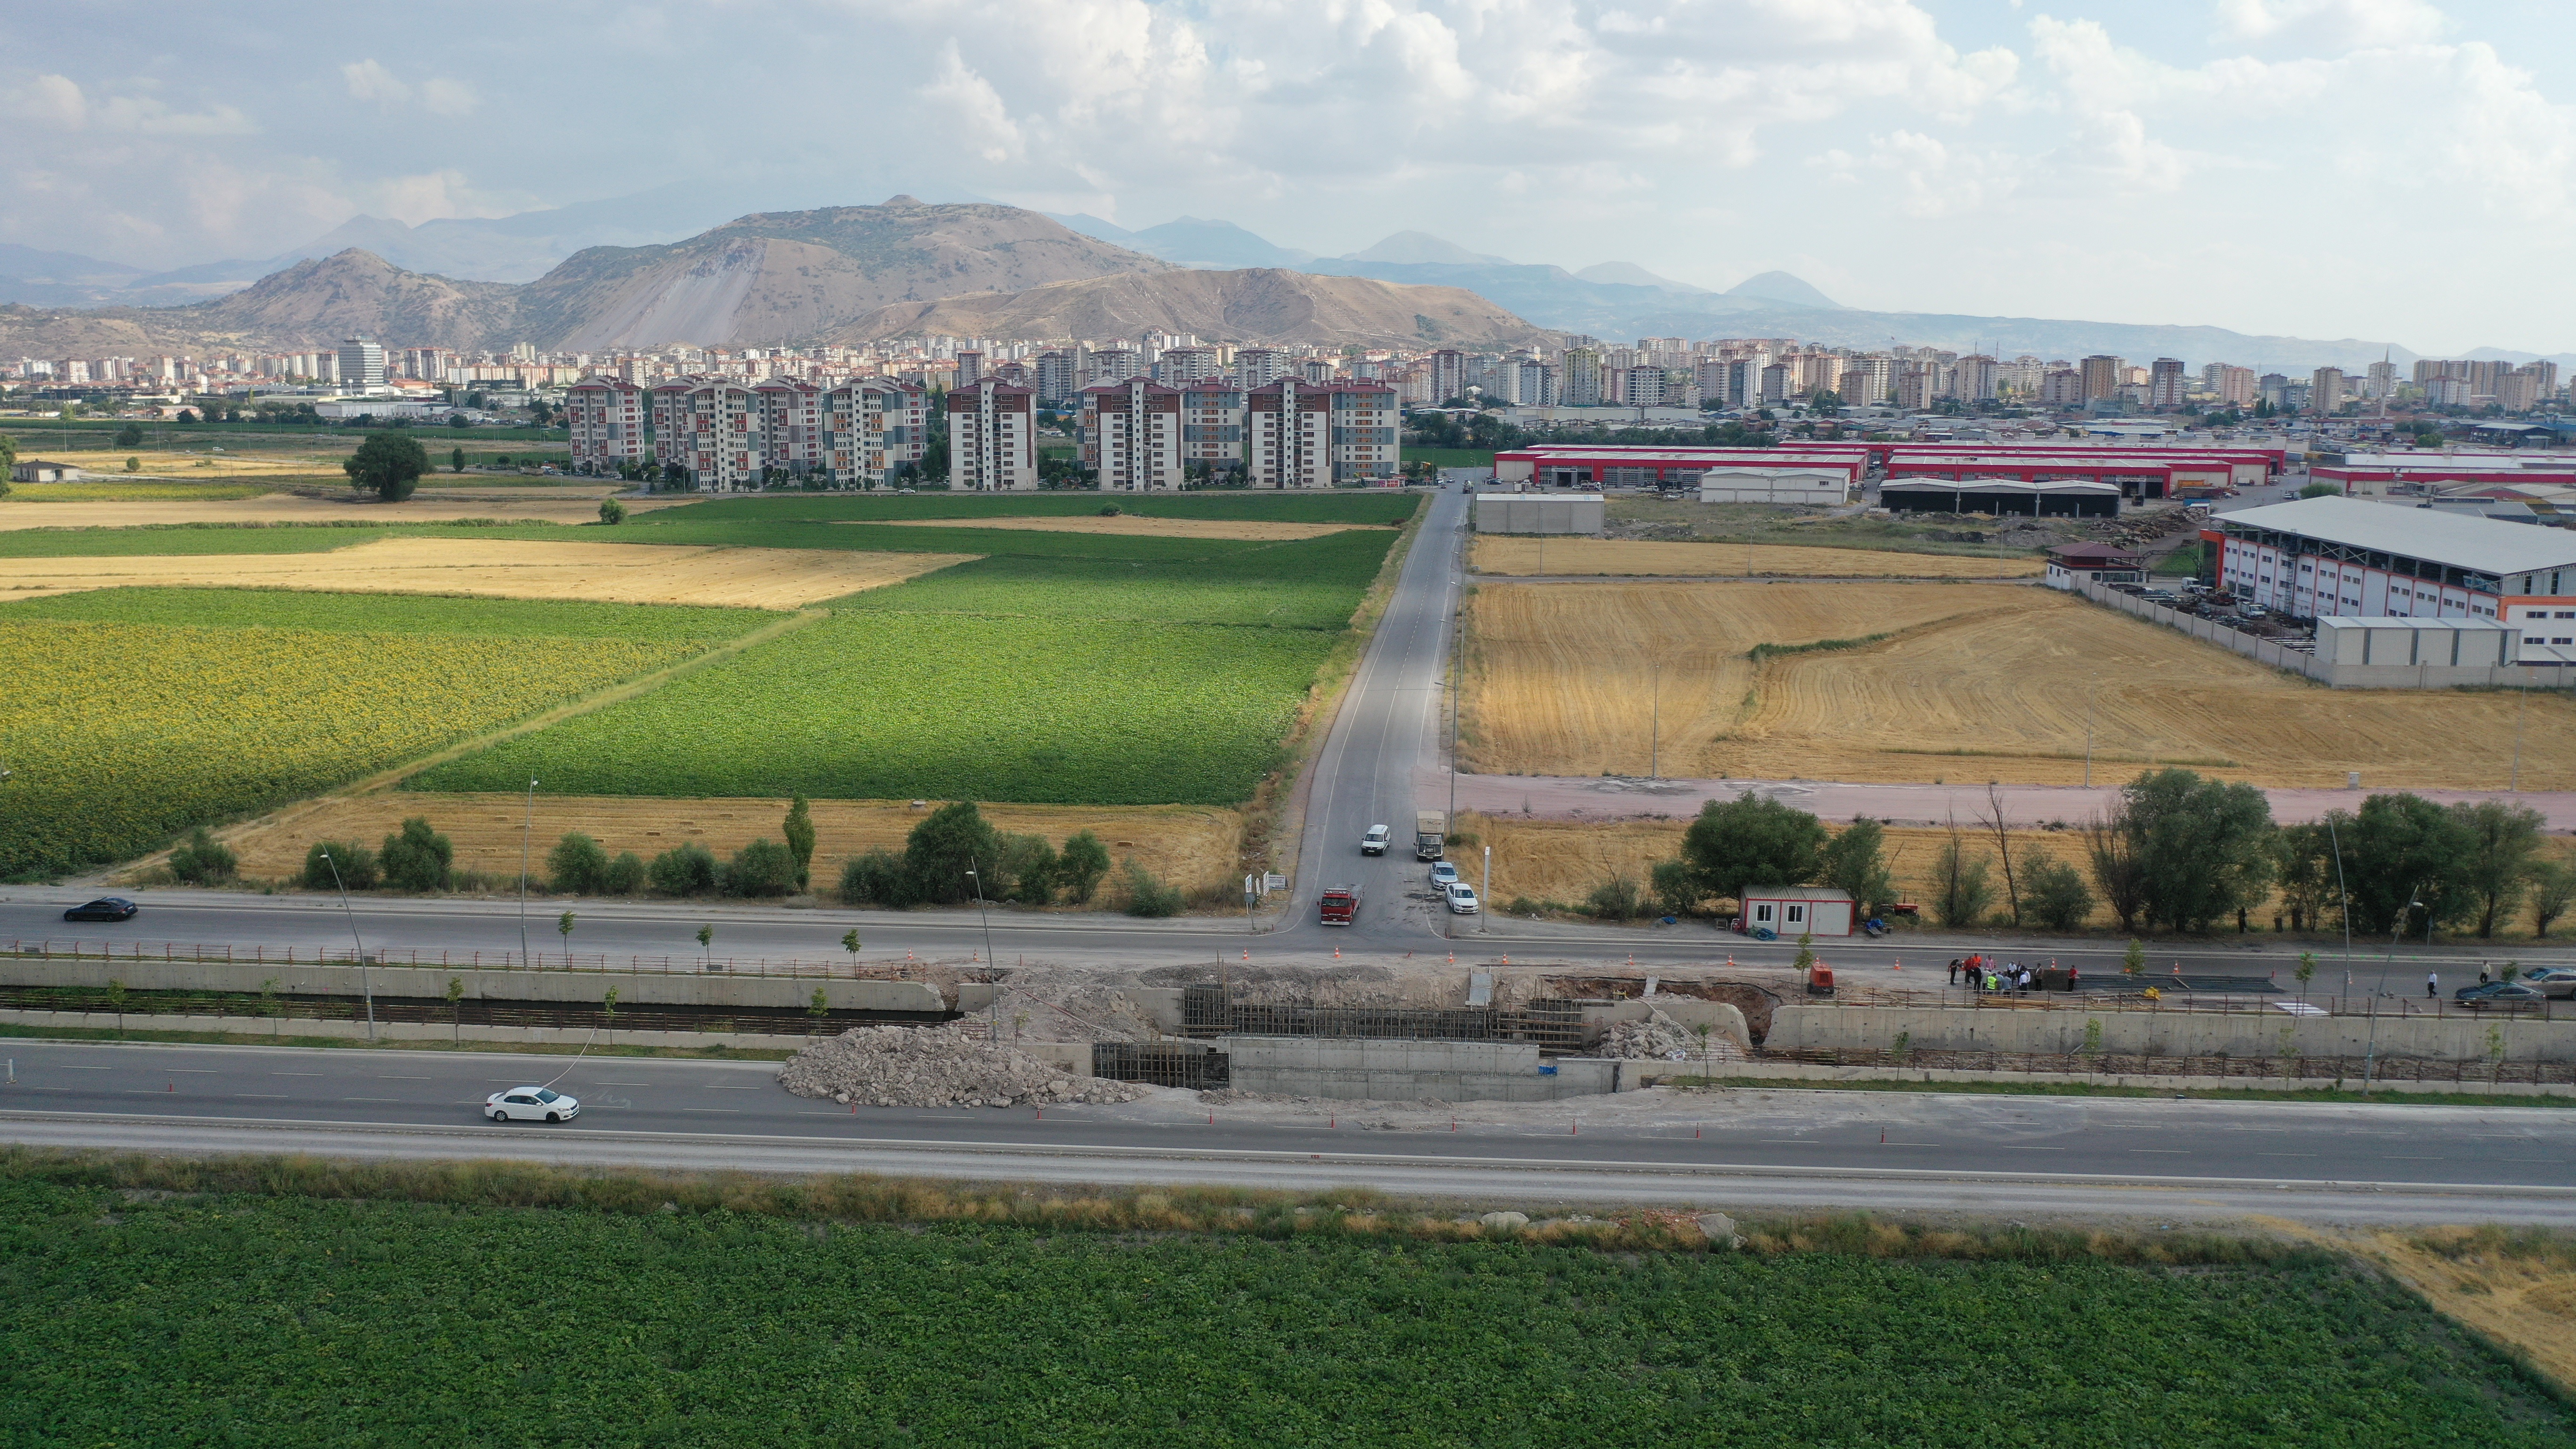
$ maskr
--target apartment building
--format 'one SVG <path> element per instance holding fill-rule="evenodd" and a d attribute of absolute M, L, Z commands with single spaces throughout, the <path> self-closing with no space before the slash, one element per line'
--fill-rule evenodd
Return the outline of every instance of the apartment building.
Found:
<path fill-rule="evenodd" d="M 681 468 L 697 488 L 714 491 L 745 491 L 759 487 L 765 462 L 759 428 L 760 409 L 751 387 L 733 380 L 681 379 L 659 385 L 650 391 L 653 443 L 663 466 Z"/>
<path fill-rule="evenodd" d="M 822 389 L 810 382 L 774 376 L 756 385 L 753 390 L 766 481 L 782 481 L 782 477 L 829 475 L 829 452 L 826 446 Z"/>
<path fill-rule="evenodd" d="M 2332 414 L 2341 407 L 2346 397 L 2347 380 L 2344 372 L 2339 368 L 2327 367 L 2313 370 L 2309 391 L 2309 403 L 2319 414 Z"/>
<path fill-rule="evenodd" d="M 1089 352 L 1085 387 L 1121 382 L 1134 377 L 1149 375 L 1149 364 L 1141 351 L 1127 348 L 1111 348 Z"/>
<path fill-rule="evenodd" d="M 1033 390 L 986 380 L 972 386 L 951 389 L 946 396 L 949 450 L 949 483 L 957 491 L 1005 491 L 1034 490 L 1038 483 Z"/>
<path fill-rule="evenodd" d="M 1183 393 L 1178 389 L 1139 378 L 1087 388 L 1082 395 L 1082 457 L 1103 491 L 1177 490 L 1185 480 Z"/>
<path fill-rule="evenodd" d="M 1176 388 L 1223 377 L 1225 372 L 1223 357 L 1219 349 L 1212 347 L 1176 347 L 1163 352 L 1154 365 L 1154 380 L 1168 387 Z"/>
<path fill-rule="evenodd" d="M 890 481 L 899 469 L 922 462 L 928 440 L 926 391 L 918 386 L 881 379 L 856 380 L 825 390 L 820 398 L 826 442 L 825 462 L 835 483 L 844 486 L 871 486 Z"/>
<path fill-rule="evenodd" d="M 1052 349 L 1038 354 L 1031 366 L 1035 393 L 1039 403 L 1051 405 L 1078 398 L 1083 387 L 1087 356 L 1086 349 L 1076 347 L 1069 349 Z"/>
<path fill-rule="evenodd" d="M 1244 469 L 1246 392 L 1240 385 L 1218 378 L 1182 389 L 1182 444 L 1184 464 L 1193 469 L 1204 463 L 1211 473 L 1240 473 Z"/>
<path fill-rule="evenodd" d="M 342 389 L 366 393 L 382 391 L 387 385 L 386 351 L 378 342 L 362 337 L 352 337 L 342 341 L 336 351 L 337 377 Z"/>
<path fill-rule="evenodd" d="M 1458 349 L 1441 349 L 1433 352 L 1427 360 L 1429 364 L 1429 401 L 1438 404 L 1463 396 L 1467 385 L 1466 355 Z"/>
<path fill-rule="evenodd" d="M 2084 358 L 2077 367 L 2080 377 L 2081 401 L 2086 402 L 2117 399 L 2125 366 L 2121 358 L 2111 355 L 2092 355 Z"/>
<path fill-rule="evenodd" d="M 1398 431 L 1400 407 L 1395 390 L 1380 382 L 1303 383 L 1293 379 L 1283 380 L 1246 392 L 1246 411 L 1250 480 L 1254 487 L 1315 488 L 1393 478 L 1399 475 Z"/>
<path fill-rule="evenodd" d="M 1241 386 L 1247 390 L 1268 385 L 1296 371 L 1296 359 L 1284 350 L 1265 348 L 1244 348 L 1237 351 L 1235 357 L 1235 375 Z"/>
<path fill-rule="evenodd" d="M 2184 400 L 2185 382 L 2184 365 L 2179 359 L 2159 358 L 2154 361 L 2149 370 L 2147 398 L 2149 406 L 2157 408 L 2179 408 Z"/>
<path fill-rule="evenodd" d="M 563 412 L 570 439 L 570 468 L 577 473 L 597 475 L 616 473 L 622 466 L 641 465 L 653 455 L 645 390 L 619 379 L 593 378 L 568 388 Z"/>

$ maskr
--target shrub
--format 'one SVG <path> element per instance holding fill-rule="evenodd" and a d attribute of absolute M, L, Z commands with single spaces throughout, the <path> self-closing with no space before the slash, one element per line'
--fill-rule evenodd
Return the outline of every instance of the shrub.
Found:
<path fill-rule="evenodd" d="M 781 828 L 787 849 L 793 854 L 796 866 L 796 884 L 801 889 L 810 884 L 810 866 L 816 843 L 816 834 L 811 820 L 809 800 L 799 794 L 793 800 Z"/>
<path fill-rule="evenodd" d="M 646 866 L 639 856 L 630 851 L 621 853 L 607 864 L 603 880 L 603 892 L 610 895 L 632 895 L 643 891 L 646 879 Z"/>
<path fill-rule="evenodd" d="M 1989 879 L 1989 862 L 1982 858 L 1969 859 L 1959 841 L 1954 839 L 1944 845 L 1935 865 L 1932 906 L 1939 924 L 1949 928 L 1970 927 L 1980 924 L 1995 898 L 1995 890 Z"/>
<path fill-rule="evenodd" d="M 1054 897 L 1058 868 L 1058 854 L 1044 838 L 1032 835 L 1003 835 L 1000 839 L 997 881 L 1005 884 L 1010 899 L 1026 904 L 1040 906 L 1051 904 Z"/>
<path fill-rule="evenodd" d="M 653 893 L 670 896 L 693 896 L 715 893 L 718 882 L 718 866 L 712 854 L 703 846 L 694 842 L 688 842 L 655 856 L 646 873 Z"/>
<path fill-rule="evenodd" d="M 1589 895 L 1586 905 L 1587 913 L 1599 918 L 1622 920 L 1632 919 L 1642 914 L 1642 898 L 1636 883 L 1621 873 L 1598 886 Z"/>
<path fill-rule="evenodd" d="M 417 439 L 392 433 L 371 434 L 342 466 L 355 487 L 376 492 L 384 501 L 397 502 L 409 498 L 430 462 Z"/>
<path fill-rule="evenodd" d="M 1650 879 L 1652 890 L 1661 912 L 1676 917 L 1689 915 L 1697 909 L 1700 898 L 1699 878 L 1689 862 L 1677 859 L 1658 862 L 1653 866 Z"/>
<path fill-rule="evenodd" d="M 1067 897 L 1076 905 L 1089 905 L 1111 864 L 1107 849 L 1095 833 L 1086 829 L 1069 838 L 1056 862 L 1057 878 Z"/>
<path fill-rule="evenodd" d="M 602 524 L 609 525 L 622 524 L 626 516 L 626 510 L 620 501 L 612 498 L 602 500 L 599 509 L 599 517 Z"/>
<path fill-rule="evenodd" d="M 343 888 L 350 890 L 369 890 L 377 884 L 377 865 L 374 853 L 361 846 L 328 841 L 310 845 L 299 880 L 305 888 L 325 891 Z"/>
<path fill-rule="evenodd" d="M 799 873 L 794 855 L 785 844 L 765 839 L 755 840 L 736 852 L 722 875 L 724 894 L 743 897 L 775 897 L 788 895 L 797 888 Z"/>
<path fill-rule="evenodd" d="M 1184 906 L 1183 893 L 1177 888 L 1166 885 L 1131 857 L 1125 864 L 1128 898 L 1125 912 L 1133 917 L 1164 918 L 1178 915 Z"/>
<path fill-rule="evenodd" d="M 910 903 L 959 904 L 975 899 L 977 878 L 998 882 L 999 842 L 995 832 L 973 803 L 960 801 L 940 808 L 915 826 L 908 836 L 904 859 L 909 880 Z M 989 900 L 995 895 L 996 886 L 987 885 L 982 894 Z"/>
<path fill-rule="evenodd" d="M 447 889 L 452 877 L 453 846 L 447 837 L 435 833 L 423 816 L 406 819 L 398 833 L 387 836 L 380 853 L 380 868 L 386 882 L 397 889 L 424 892 Z"/>
<path fill-rule="evenodd" d="M 910 879 L 902 858 L 883 848 L 877 848 L 847 860 L 837 894 L 845 905 L 902 908 L 913 903 L 910 891 Z"/>
<path fill-rule="evenodd" d="M 187 884 L 210 885 L 233 878 L 237 870 L 237 859 L 233 852 L 215 840 L 206 828 L 198 827 L 186 843 L 172 851 L 168 859 L 168 867 L 174 879 Z"/>
<path fill-rule="evenodd" d="M 2021 891 L 2025 911 L 2043 927 L 2060 933 L 2081 930 L 2091 915 L 2095 899 L 2082 873 L 2071 865 L 2034 853 L 2024 870 Z"/>
<path fill-rule="evenodd" d="M 605 851 L 594 839 L 581 832 L 567 832 L 549 854 L 546 862 L 552 890 L 566 894 L 590 895 L 603 893 L 606 888 L 609 860 Z"/>

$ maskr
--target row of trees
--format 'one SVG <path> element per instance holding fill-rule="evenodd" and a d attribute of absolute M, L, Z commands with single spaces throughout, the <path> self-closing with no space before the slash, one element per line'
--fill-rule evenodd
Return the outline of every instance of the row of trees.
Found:
<path fill-rule="evenodd" d="M 2492 800 L 2442 805 L 2405 792 L 2367 796 L 2357 811 L 2334 811 L 2317 824 L 2276 826 L 2261 790 L 2167 768 L 2142 774 L 2123 788 L 2116 809 L 2082 828 L 2076 863 L 2020 841 L 2006 827 L 1999 791 L 1970 829 L 1954 824 L 1934 861 L 1926 904 L 1939 924 L 1956 927 L 1993 924 L 2067 931 L 2082 928 L 2098 904 L 2109 908 L 2122 930 L 2206 931 L 2231 919 L 2240 928 L 2275 896 L 2292 930 L 2323 929 L 2329 921 L 2361 934 L 2465 929 L 2487 938 L 2526 911 L 2534 934 L 2544 937 L 2576 899 L 2576 870 L 2546 857 L 2541 815 L 2527 807 Z M 1653 893 L 1668 912 L 1695 911 L 1712 898 L 1739 900 L 1749 887 L 1812 883 L 1843 889 L 1866 908 L 1896 897 L 1881 826 L 1864 818 L 1832 833 L 1814 815 L 1747 793 L 1734 801 L 1711 801 L 1687 829 L 1679 857 L 1654 868 Z"/>

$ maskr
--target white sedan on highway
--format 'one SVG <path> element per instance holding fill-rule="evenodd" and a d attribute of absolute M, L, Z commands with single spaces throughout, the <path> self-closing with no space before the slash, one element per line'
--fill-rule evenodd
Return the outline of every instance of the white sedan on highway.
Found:
<path fill-rule="evenodd" d="M 485 1113 L 492 1121 L 537 1120 L 548 1122 L 570 1121 L 580 1111 L 580 1103 L 577 1098 L 537 1086 L 521 1086 L 492 1094 L 486 1098 Z"/>
<path fill-rule="evenodd" d="M 1474 914 L 1479 912 L 1480 906 L 1474 889 L 1461 881 L 1449 885 L 1446 892 L 1448 909 L 1455 914 Z"/>

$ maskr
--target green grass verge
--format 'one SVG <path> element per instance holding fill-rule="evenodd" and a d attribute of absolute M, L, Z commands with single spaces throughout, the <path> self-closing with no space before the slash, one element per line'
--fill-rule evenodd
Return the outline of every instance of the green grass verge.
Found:
<path fill-rule="evenodd" d="M 41 528 L 0 530 L 0 557 L 121 557 L 151 555 L 277 554 L 332 551 L 398 535 L 482 540 L 491 538 L 666 543 L 692 540 L 624 537 L 621 530 L 581 524 L 588 532 L 574 534 L 564 525 L 525 521 L 387 524 L 350 520 L 332 523 L 270 525 L 256 522 L 157 524 L 88 528 Z"/>
<path fill-rule="evenodd" d="M 155 501 L 230 501 L 262 496 L 273 490 L 263 481 L 208 483 L 151 480 L 68 483 L 12 483 L 4 501 L 12 503 Z"/>
<path fill-rule="evenodd" d="M 774 612 L 752 609 L 256 589 L 134 587 L 105 589 L 0 604 L 0 620 L 33 618 L 179 626 L 289 628 L 342 633 L 547 638 L 597 638 L 636 641 L 713 640 L 737 637 L 777 618 Z"/>
<path fill-rule="evenodd" d="M 2388 1281 L 2317 1253 L 2252 1251 L 2189 1271 L 2091 1257 L 2077 1234 L 1998 1236 L 1996 1257 L 1871 1257 L 1865 1221 L 1772 1237 L 1766 1253 L 1605 1252 L 1587 1242 L 1490 1242 L 1380 1233 L 1334 1204 L 1241 1194 L 968 1194 L 903 1182 L 579 1177 L 497 1164 L 342 1169 L 323 1164 L 67 1160 L 12 1150 L 0 1159 L 0 1281 L 25 1311 L 0 1321 L 12 1392 L 0 1396 L 0 1438 L 27 1443 L 477 1443 L 1121 1445 L 1999 1444 L 2565 1444 L 2576 1419 L 2536 1378 Z M 1242 1228 L 1222 1235 L 1187 1230 L 1218 1214 Z"/>
<path fill-rule="evenodd" d="M 1317 631 L 849 611 L 668 683 L 657 690 L 435 767 L 407 782 L 412 790 L 476 791 L 517 788 L 533 776 L 557 793 L 688 797 L 796 794 L 837 798 L 935 798 L 1102 804 L 1231 803 L 1244 799 L 1279 757 L 1281 741 L 1336 635 Z"/>
<path fill-rule="evenodd" d="M 1192 622 L 1330 630 L 1344 629 L 1396 537 L 1370 529 L 1283 543 L 1235 545 L 1213 555 L 1155 560 L 1005 554 L 937 571 L 895 587 L 866 591 L 837 601 L 835 607 L 872 612 L 959 613 L 1039 618 L 1078 617 L 1152 622 Z"/>
<path fill-rule="evenodd" d="M 1495 450 L 1431 447 L 1405 445 L 1401 451 L 1402 460 L 1409 463 L 1418 462 L 1441 468 L 1491 468 L 1495 457 Z"/>
<path fill-rule="evenodd" d="M 0 1022 L 0 1038 L 26 1040 L 161 1042 L 165 1043 L 280 1046 L 308 1049 L 459 1052 L 566 1057 L 582 1051 L 586 1056 L 646 1057 L 692 1059 L 785 1061 L 796 1054 L 793 1050 L 723 1046 L 687 1047 L 636 1045 L 594 1042 L 585 1051 L 578 1045 L 480 1040 L 456 1042 L 431 1038 L 385 1038 L 373 1043 L 360 1038 L 302 1036 L 284 1028 L 277 1036 L 262 1032 L 218 1032 L 68 1027 Z"/>
<path fill-rule="evenodd" d="M 2409 1092 L 2378 1089 L 2366 1094 L 2356 1089 L 2270 1090 L 2258 1088 L 2172 1089 L 2064 1082 L 1839 1080 L 1793 1079 L 1752 1076 L 1665 1078 L 1666 1084 L 1683 1089 L 1722 1088 L 2023 1095 L 2035 1096 L 2173 1098 L 2225 1101 L 2273 1101 L 2461 1106 L 2576 1107 L 2576 1090 L 2550 1095 Z"/>

